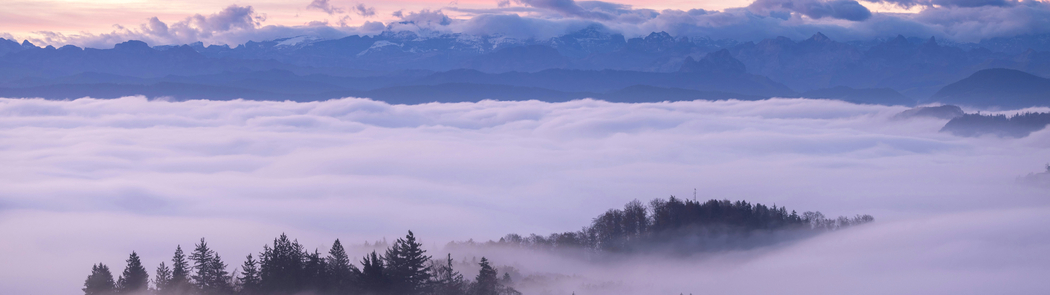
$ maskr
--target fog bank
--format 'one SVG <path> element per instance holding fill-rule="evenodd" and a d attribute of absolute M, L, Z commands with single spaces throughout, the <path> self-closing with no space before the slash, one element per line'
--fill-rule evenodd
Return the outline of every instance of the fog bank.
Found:
<path fill-rule="evenodd" d="M 547 233 L 577 230 L 600 213 L 635 199 L 676 197 L 706 199 L 746 200 L 801 211 L 818 210 L 830 215 L 874 214 L 876 223 L 770 249 L 705 255 L 686 260 L 634 263 L 631 257 L 606 267 L 536 254 L 506 253 L 453 253 L 453 257 L 487 254 L 498 264 L 514 266 L 524 274 L 574 275 L 591 286 L 614 286 L 623 293 L 818 293 L 986 294 L 991 293 L 1031 294 L 1047 288 L 1049 236 L 1050 187 L 1018 181 L 1019 177 L 1044 170 L 1050 159 L 1050 131 L 1042 130 L 1020 139 L 989 136 L 966 138 L 938 132 L 947 119 L 893 120 L 904 108 L 807 99 L 621 104 L 589 100 L 562 103 L 484 101 L 477 103 L 394 105 L 354 97 L 320 102 L 204 101 L 170 102 L 128 97 L 112 100 L 47 101 L 38 99 L 0 99 L 0 176 L 0 262 L 0 289 L 19 294 L 77 294 L 93 263 L 103 262 L 119 273 L 129 252 L 138 251 L 150 272 L 160 261 L 169 259 L 176 244 L 188 247 L 202 236 L 233 266 L 284 231 L 309 247 L 325 251 L 336 237 L 348 244 L 395 238 L 411 228 L 438 258 L 447 240 L 496 239 L 508 233 Z M 580 282 L 571 280 L 551 291 L 575 290 L 577 294 L 602 294 L 601 290 L 578 289 Z"/>

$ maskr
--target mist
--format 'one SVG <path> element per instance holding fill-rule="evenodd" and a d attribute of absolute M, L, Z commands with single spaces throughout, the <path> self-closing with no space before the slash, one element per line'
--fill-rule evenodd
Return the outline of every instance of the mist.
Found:
<path fill-rule="evenodd" d="M 0 261 L 9 266 L 0 271 L 0 289 L 17 294 L 77 294 L 93 263 L 103 262 L 118 271 L 127 254 L 137 250 L 149 270 L 170 259 L 176 245 L 187 248 L 202 237 L 233 266 L 283 232 L 322 253 L 337 238 L 348 244 L 396 238 L 413 229 L 436 259 L 450 252 L 455 260 L 486 256 L 497 265 L 514 268 L 518 289 L 526 294 L 700 294 L 837 293 L 864 294 L 1030 294 L 1049 289 L 1050 259 L 1045 254 L 1050 248 L 1050 186 L 1020 180 L 1050 163 L 1050 130 L 1039 130 L 1024 138 L 960 137 L 939 131 L 948 120 L 931 118 L 893 119 L 907 107 L 854 104 L 830 100 L 794 99 L 699 101 L 627 104 L 588 100 L 553 103 L 534 101 L 392 105 L 360 97 L 314 102 L 169 100 L 128 97 L 59 101 L 0 98 L 0 158 L 6 167 L 0 174 Z M 685 258 L 646 254 L 595 262 L 565 254 L 485 247 L 445 248 L 447 241 L 496 240 L 508 233 L 542 234 L 577 230 L 599 214 L 629 201 L 668 197 L 693 198 L 745 200 L 802 211 L 819 210 L 830 216 L 872 214 L 876 222 L 803 240 L 750 250 L 703 253 Z M 1047 107 L 1000 112 L 1048 112 Z M 350 256 L 359 259 L 363 248 Z"/>

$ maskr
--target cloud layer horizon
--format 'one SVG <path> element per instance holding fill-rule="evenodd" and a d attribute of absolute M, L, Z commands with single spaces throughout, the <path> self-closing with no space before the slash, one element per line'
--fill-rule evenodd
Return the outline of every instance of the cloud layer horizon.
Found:
<path fill-rule="evenodd" d="M 1050 129 L 1019 139 L 993 137 L 963 138 L 937 132 L 946 121 L 937 119 L 893 120 L 905 108 L 808 99 L 733 100 L 624 104 L 590 100 L 550 103 L 535 101 L 391 105 L 358 97 L 306 103 L 241 100 L 170 102 L 129 97 L 109 100 L 0 99 L 0 157 L 6 165 L 0 183 L 0 260 L 14 266 L 0 270 L 0 288 L 22 294 L 76 294 L 91 265 L 103 261 L 118 270 L 129 251 L 139 251 L 150 269 L 170 256 L 176 244 L 188 247 L 203 235 L 232 266 L 284 231 L 322 253 L 336 237 L 350 244 L 397 237 L 412 229 L 438 257 L 446 241 L 497 239 L 507 233 L 537 234 L 577 230 L 596 215 L 634 199 L 691 197 L 695 187 L 699 199 L 729 199 L 787 206 L 789 210 L 819 210 L 830 216 L 872 213 L 875 224 L 772 249 L 712 256 L 639 268 L 661 275 L 656 281 L 634 280 L 624 271 L 621 289 L 644 293 L 653 282 L 665 282 L 666 292 L 696 292 L 675 273 L 696 266 L 706 289 L 745 294 L 768 293 L 773 286 L 740 284 L 784 272 L 772 282 L 796 281 L 833 294 L 866 285 L 871 294 L 952 291 L 967 295 L 1006 289 L 1016 294 L 1047 287 L 1038 277 L 1050 274 L 1044 253 L 1050 248 L 1046 227 L 1050 188 L 1020 183 L 1018 178 L 1041 170 L 1050 156 Z M 489 253 L 503 263 L 531 273 L 575 274 L 601 282 L 611 269 L 552 258 L 521 259 L 520 253 Z M 834 284 L 821 283 L 822 278 L 841 280 Z"/>
<path fill-rule="evenodd" d="M 514 38 L 548 38 L 563 35 L 595 24 L 632 38 L 662 31 L 678 36 L 754 41 L 781 36 L 800 40 L 820 31 L 834 39 L 848 41 L 892 37 L 900 34 L 911 37 L 934 37 L 955 42 L 977 42 L 991 38 L 1050 33 L 1050 3 L 1036 0 L 1018 1 L 993 0 L 983 1 L 939 0 L 935 1 L 888 0 L 863 3 L 915 11 L 911 13 L 873 11 L 855 0 L 757 0 L 744 7 L 715 10 L 648 9 L 610 2 L 562 0 L 519 0 L 494 2 L 492 8 L 462 8 L 455 4 L 412 11 L 404 10 L 377 12 L 375 7 L 360 4 L 343 7 L 328 1 L 316 1 L 302 4 L 302 9 L 322 12 L 335 20 L 312 21 L 299 25 L 267 24 L 266 13 L 248 5 L 231 5 L 218 12 L 193 14 L 180 20 L 162 20 L 155 16 L 140 24 L 113 24 L 117 28 L 108 33 L 94 32 L 64 33 L 37 29 L 33 34 L 16 36 L 8 32 L 0 32 L 0 37 L 10 39 L 23 38 L 38 44 L 63 45 L 70 44 L 84 47 L 107 48 L 128 40 L 141 40 L 153 45 L 177 45 L 194 43 L 238 45 L 250 41 L 261 41 L 300 36 L 334 39 L 352 35 L 371 35 L 386 31 L 413 31 L 433 34 L 456 33 L 471 35 L 502 35 Z M 394 19 L 385 23 L 376 17 L 378 12 Z M 347 25 L 350 19 L 365 20 L 359 25 Z"/>

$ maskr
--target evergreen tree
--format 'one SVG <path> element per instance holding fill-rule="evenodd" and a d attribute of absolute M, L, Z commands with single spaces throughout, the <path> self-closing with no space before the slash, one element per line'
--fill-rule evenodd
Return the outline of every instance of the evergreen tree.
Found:
<path fill-rule="evenodd" d="M 164 294 L 173 294 L 175 295 L 188 294 L 191 288 L 189 274 L 190 276 L 190 267 L 185 255 L 179 244 L 172 259 L 172 274 L 171 279 L 168 283 L 162 290 Z"/>
<path fill-rule="evenodd" d="M 209 248 L 203 237 L 190 256 L 190 260 L 194 261 L 194 271 L 191 277 L 197 290 L 203 294 L 227 294 L 232 292 L 231 276 L 226 269 L 227 265 L 224 263 L 219 255 Z"/>
<path fill-rule="evenodd" d="M 231 274 L 226 270 L 227 266 L 218 254 L 213 252 L 213 256 L 210 260 L 210 264 L 207 271 L 208 272 L 207 283 L 207 288 L 201 291 L 205 294 L 233 294 L 232 278 Z"/>
<path fill-rule="evenodd" d="M 331 248 L 328 255 L 325 259 L 328 267 L 327 271 L 329 284 L 327 290 L 335 294 L 347 294 L 354 291 L 355 278 L 360 274 L 360 270 L 356 266 L 352 264 L 345 250 L 340 241 L 336 239 Z"/>
<path fill-rule="evenodd" d="M 404 239 L 398 238 L 392 247 L 388 249 L 385 256 L 387 273 L 391 280 L 397 294 L 421 294 L 428 291 L 431 277 L 430 270 L 428 264 L 430 257 L 425 255 L 426 251 L 421 248 L 422 244 L 417 242 L 413 232 L 409 231 Z"/>
<path fill-rule="evenodd" d="M 258 262 L 254 260 L 252 255 L 248 254 L 245 261 L 242 266 L 241 274 L 238 282 L 240 294 L 250 295 L 260 294 L 260 279 L 258 267 Z"/>
<path fill-rule="evenodd" d="M 101 263 L 97 265 L 93 265 L 91 274 L 87 278 L 84 284 L 84 288 L 82 289 L 85 293 L 85 295 L 106 295 L 115 294 L 116 288 L 112 274 L 107 266 Z"/>
<path fill-rule="evenodd" d="M 499 295 L 500 285 L 497 274 L 497 271 L 491 266 L 486 258 L 483 256 L 479 264 L 481 268 L 474 282 L 472 290 L 473 295 Z"/>
<path fill-rule="evenodd" d="M 448 255 L 445 266 L 436 267 L 435 276 L 436 280 L 434 284 L 434 295 L 458 295 L 466 293 L 466 283 L 463 276 L 453 269 L 453 260 L 450 253 Z"/>
<path fill-rule="evenodd" d="M 204 238 L 201 238 L 200 243 L 196 244 L 194 251 L 190 254 L 189 258 L 193 263 L 193 271 L 191 278 L 197 290 L 203 291 L 209 289 L 209 283 L 212 281 L 211 276 L 212 261 L 214 253 L 208 246 Z"/>
<path fill-rule="evenodd" d="M 148 286 L 148 274 L 146 270 L 142 265 L 141 260 L 134 250 L 126 261 L 127 265 L 117 282 L 117 288 L 120 293 L 133 293 L 147 290 Z"/>
<path fill-rule="evenodd" d="M 304 264 L 304 275 L 303 290 L 323 290 L 328 288 L 327 264 L 323 257 L 321 257 L 319 253 L 315 248 L 315 252 L 310 254 L 306 255 L 306 260 Z"/>
<path fill-rule="evenodd" d="M 384 266 L 383 261 L 375 251 L 370 254 L 365 256 L 362 261 L 362 271 L 358 281 L 365 293 L 372 294 L 388 294 L 390 282 L 384 272 Z"/>
<path fill-rule="evenodd" d="M 156 293 L 161 294 L 165 294 L 169 293 L 168 287 L 171 283 L 172 277 L 172 272 L 170 268 L 162 261 L 158 266 L 155 272 L 154 281 L 154 286 Z"/>
<path fill-rule="evenodd" d="M 276 293 L 295 293 L 301 291 L 303 286 L 304 265 L 306 253 L 298 242 L 290 240 L 283 232 L 279 237 L 274 240 L 272 248 L 268 245 L 264 247 L 264 251 L 260 256 L 260 285 L 263 290 Z"/>

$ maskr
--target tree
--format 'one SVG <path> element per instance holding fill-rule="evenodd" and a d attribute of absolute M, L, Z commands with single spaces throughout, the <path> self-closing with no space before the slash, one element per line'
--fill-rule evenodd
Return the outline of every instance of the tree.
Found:
<path fill-rule="evenodd" d="M 472 291 L 473 295 L 499 295 L 500 286 L 496 270 L 490 265 L 488 260 L 483 256 L 478 266 L 481 267 L 473 285 Z"/>
<path fill-rule="evenodd" d="M 164 294 L 168 292 L 167 288 L 171 283 L 172 277 L 172 273 L 171 269 L 167 267 L 163 260 L 158 266 L 155 272 L 154 281 L 154 287 L 157 293 Z"/>
<path fill-rule="evenodd" d="M 179 295 L 189 293 L 191 286 L 189 279 L 189 265 L 180 244 L 178 245 L 173 256 L 172 261 L 171 279 L 166 286 L 158 287 L 162 294 L 170 294 Z"/>
<path fill-rule="evenodd" d="M 226 264 L 222 262 L 221 257 L 209 248 L 204 238 L 202 238 L 189 257 L 194 263 L 194 271 L 191 277 L 197 290 L 204 294 L 222 294 L 230 292 L 233 289 L 230 283 L 231 279 L 229 274 L 226 270 Z"/>
<path fill-rule="evenodd" d="M 301 291 L 303 279 L 304 261 L 305 252 L 299 243 L 288 238 L 287 235 L 282 233 L 279 237 L 274 240 L 272 249 L 269 245 L 264 247 L 264 251 L 260 256 L 260 285 L 262 289 L 270 292 L 281 293 L 294 293 Z"/>
<path fill-rule="evenodd" d="M 242 266 L 241 274 L 238 282 L 240 294 L 251 295 L 258 294 L 260 291 L 260 279 L 258 267 L 258 262 L 254 260 L 252 255 L 248 254 L 245 261 Z"/>
<path fill-rule="evenodd" d="M 107 295 L 116 293 L 116 288 L 112 274 L 107 266 L 101 263 L 93 265 L 91 274 L 87 278 L 84 284 L 84 288 L 82 289 L 85 293 L 85 295 Z"/>
<path fill-rule="evenodd" d="M 209 288 L 208 284 L 211 280 L 210 273 L 214 253 L 208 246 L 204 238 L 201 238 L 199 245 L 198 243 L 189 258 L 193 263 L 193 271 L 191 278 L 197 289 L 203 291 Z"/>
<path fill-rule="evenodd" d="M 436 278 L 434 285 L 434 295 L 458 295 L 466 293 L 466 283 L 462 275 L 453 269 L 453 260 L 450 253 L 448 256 L 445 265 L 436 268 L 434 277 Z"/>
<path fill-rule="evenodd" d="M 127 265 L 117 282 L 117 288 L 120 293 L 133 293 L 141 291 L 145 291 L 148 287 L 148 274 L 146 270 L 142 265 L 141 260 L 134 250 L 126 261 Z"/>
<path fill-rule="evenodd" d="M 373 252 L 365 256 L 362 261 L 362 272 L 358 280 L 360 286 L 366 293 L 375 294 L 387 294 L 389 291 L 389 280 L 384 272 L 384 266 L 383 261 L 374 250 Z"/>
<path fill-rule="evenodd" d="M 428 264 L 431 256 L 426 256 L 421 243 L 417 242 L 413 232 L 409 231 L 404 239 L 397 239 L 392 247 L 387 250 L 385 257 L 387 264 L 387 273 L 391 280 L 397 294 L 420 294 L 428 291 L 431 276 Z"/>
<path fill-rule="evenodd" d="M 315 252 L 306 255 L 306 261 L 304 262 L 303 285 L 303 290 L 322 290 L 327 289 L 328 286 L 327 263 L 324 258 L 320 256 L 319 252 L 315 248 Z"/>
<path fill-rule="evenodd" d="M 345 294 L 353 292 L 355 279 L 361 272 L 356 266 L 352 264 L 346 252 L 339 239 L 336 239 L 331 248 L 326 258 L 328 279 L 329 284 L 327 290 L 335 294 Z"/>

